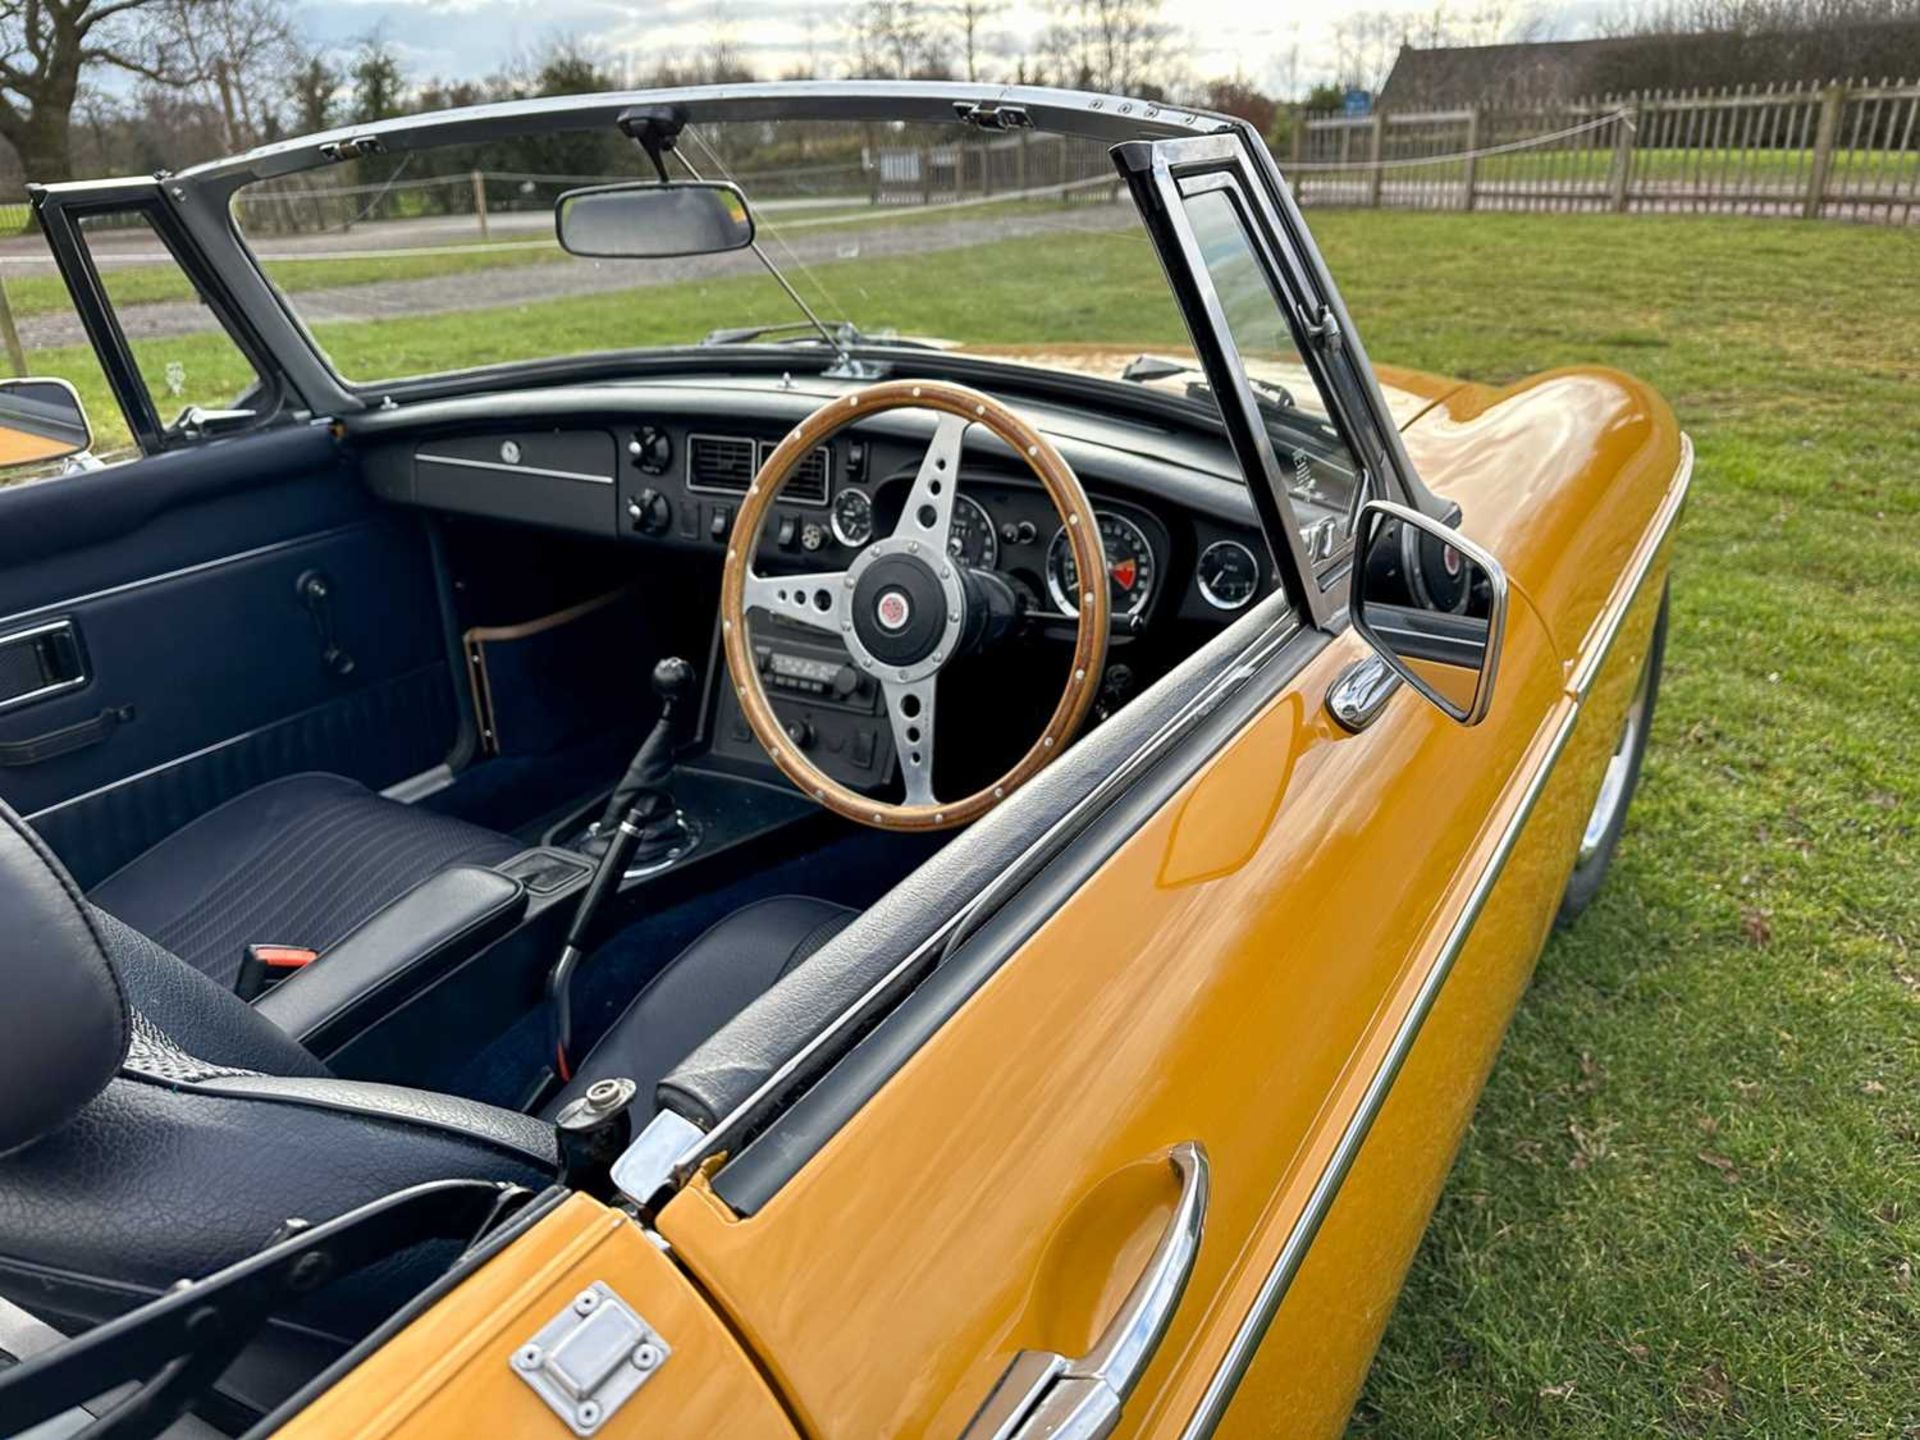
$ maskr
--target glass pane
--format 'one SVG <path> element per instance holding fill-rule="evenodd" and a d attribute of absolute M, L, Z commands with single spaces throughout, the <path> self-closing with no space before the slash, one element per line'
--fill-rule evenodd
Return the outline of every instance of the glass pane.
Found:
<path fill-rule="evenodd" d="M 135 211 L 83 217 L 80 228 L 103 285 L 162 423 L 171 424 L 189 407 L 217 410 L 233 408 L 258 382 L 259 376 L 143 214 Z"/>
<path fill-rule="evenodd" d="M 1142 350 L 1180 350 L 1185 329 L 1131 200 L 1102 143 L 1049 133 L 986 134 L 954 125 L 782 119 L 689 126 L 666 161 L 673 178 L 735 182 L 748 200 L 761 249 L 820 319 L 876 341 L 928 341 L 1117 379 Z M 654 258 L 580 258 L 556 245 L 554 205 L 570 189 L 655 178 L 644 152 L 611 127 L 374 156 L 252 184 L 235 194 L 232 211 L 247 245 L 342 376 L 361 383 L 544 358 L 715 341 L 817 345 L 818 333 L 754 251 Z"/>
<path fill-rule="evenodd" d="M 1264 419 L 1311 556 L 1319 563 L 1329 559 L 1349 536 L 1359 500 L 1359 469 L 1292 334 L 1281 302 L 1234 198 L 1225 190 L 1211 189 L 1184 198 L 1200 255 L 1222 307 L 1230 337 Z"/>

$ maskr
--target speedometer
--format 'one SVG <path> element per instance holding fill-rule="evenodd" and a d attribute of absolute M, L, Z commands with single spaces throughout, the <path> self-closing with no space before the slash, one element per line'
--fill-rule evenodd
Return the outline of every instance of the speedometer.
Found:
<path fill-rule="evenodd" d="M 1151 596 L 1155 577 L 1154 551 L 1139 525 L 1116 512 L 1096 511 L 1100 537 L 1105 553 L 1111 590 L 1111 605 L 1115 613 L 1134 617 L 1141 613 Z M 1077 615 L 1079 590 L 1077 566 L 1063 526 L 1054 535 L 1047 556 L 1047 582 L 1056 607 L 1064 614 Z"/>

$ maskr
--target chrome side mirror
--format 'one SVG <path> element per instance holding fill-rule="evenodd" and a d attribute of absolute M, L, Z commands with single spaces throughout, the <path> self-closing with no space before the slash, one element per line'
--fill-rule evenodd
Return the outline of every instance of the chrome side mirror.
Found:
<path fill-rule="evenodd" d="M 74 387 L 62 378 L 30 377 L 0 380 L 0 468 L 46 463 L 87 454 L 94 438 L 84 407 Z"/>
<path fill-rule="evenodd" d="M 613 184 L 573 190 L 560 196 L 555 209 L 557 241 L 568 253 L 587 258 L 659 259 L 734 251 L 751 245 L 755 235 L 755 224 L 742 191 L 730 184 L 676 181 Z"/>
<path fill-rule="evenodd" d="M 1490 708 L 1504 636 L 1507 608 L 1507 578 L 1493 556 L 1446 525 L 1408 507 L 1377 500 L 1363 506 L 1349 604 L 1355 628 L 1394 671 L 1451 718 L 1465 725 L 1479 724 Z"/>

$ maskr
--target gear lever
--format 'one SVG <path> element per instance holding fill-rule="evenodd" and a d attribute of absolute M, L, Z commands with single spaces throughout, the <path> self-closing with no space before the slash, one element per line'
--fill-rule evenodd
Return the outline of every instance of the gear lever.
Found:
<path fill-rule="evenodd" d="M 659 716 L 611 796 L 604 811 L 579 847 L 598 862 L 572 920 L 561 955 L 550 972 L 546 985 L 555 1073 L 563 1083 L 571 1078 L 571 982 L 576 969 L 597 940 L 600 920 L 629 868 L 663 860 L 687 839 L 667 784 L 684 728 L 683 713 L 695 687 L 695 668 L 686 660 L 670 656 L 655 664 L 651 686 L 662 701 Z"/>
<path fill-rule="evenodd" d="M 652 687 L 662 704 L 657 719 L 580 847 L 592 857 L 605 855 L 621 821 L 640 799 L 649 801 L 641 818 L 644 844 L 633 859 L 643 864 L 658 858 L 678 835 L 672 820 L 674 805 L 666 787 L 685 728 L 684 717 L 695 688 L 696 671 L 685 659 L 670 657 L 660 660 L 652 670 Z"/>

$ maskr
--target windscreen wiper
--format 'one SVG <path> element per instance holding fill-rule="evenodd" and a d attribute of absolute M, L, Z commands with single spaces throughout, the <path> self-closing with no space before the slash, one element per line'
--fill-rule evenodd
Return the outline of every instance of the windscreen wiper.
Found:
<path fill-rule="evenodd" d="M 1121 379 L 1141 384 L 1146 384 L 1184 374 L 1204 374 L 1200 366 L 1185 361 L 1143 353 L 1127 363 L 1121 373 Z M 1298 408 L 1290 391 L 1277 382 L 1248 374 L 1247 382 L 1256 392 L 1256 400 L 1274 402 L 1280 409 L 1293 410 Z M 1211 394 L 1210 384 L 1202 383 L 1188 385 L 1189 394 L 1197 398 L 1208 398 Z"/>

